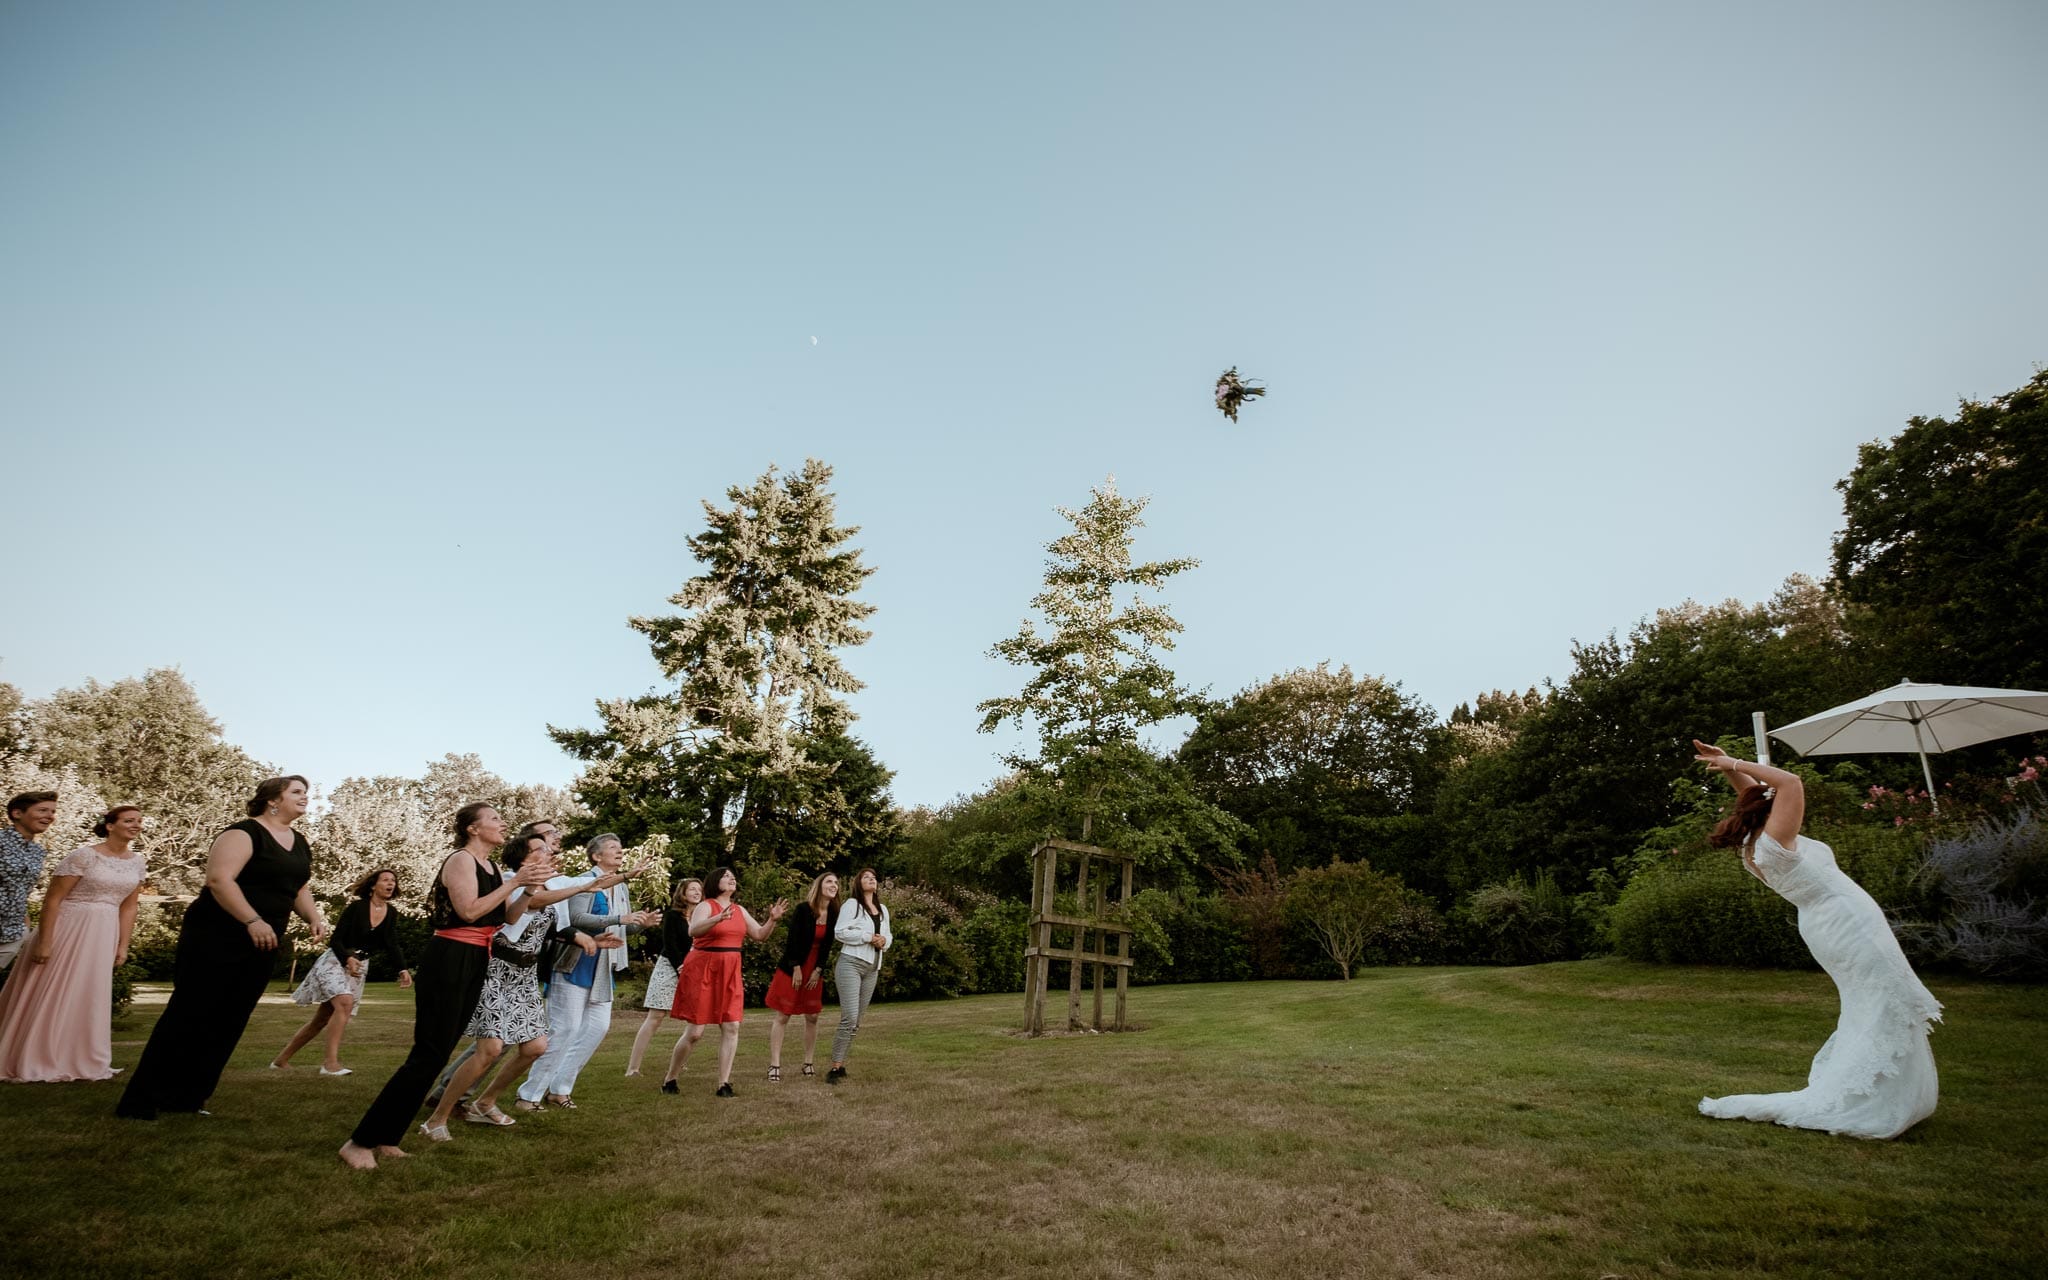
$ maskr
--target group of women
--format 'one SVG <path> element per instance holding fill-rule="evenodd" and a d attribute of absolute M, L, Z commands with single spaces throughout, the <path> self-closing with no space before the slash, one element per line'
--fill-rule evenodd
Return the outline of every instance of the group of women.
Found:
<path fill-rule="evenodd" d="M 508 845 L 506 823 L 489 804 L 463 807 L 430 894 L 432 934 L 416 976 L 414 1045 L 338 1152 L 358 1170 L 405 1154 L 400 1144 L 461 1039 L 475 1036 L 472 1056 L 452 1070 L 421 1133 L 444 1142 L 457 1107 L 468 1123 L 511 1125 L 496 1099 L 541 1053 L 551 1026 L 540 983 L 595 975 L 594 956 L 650 920 L 604 909 L 604 894 L 637 873 L 617 870 L 618 851 L 592 840 L 594 875 L 557 877 L 553 831 L 530 827 Z M 1797 908 L 1800 933 L 1842 997 L 1839 1020 L 1798 1091 L 1702 1099 L 1701 1113 L 1874 1138 L 1893 1138 L 1934 1112 L 1939 1082 L 1926 1039 L 1942 1008 L 1912 971 L 1875 900 L 1836 866 L 1829 846 L 1800 833 L 1805 805 L 1800 776 L 1695 742 L 1699 761 L 1728 779 L 1738 798 L 1709 841 L 1738 853 L 1746 870 Z M 307 782 L 296 775 L 262 782 L 243 820 L 215 839 L 202 892 L 186 912 L 177 947 L 174 989 L 117 1107 L 119 1115 L 150 1119 L 165 1111 L 202 1112 L 267 982 L 289 914 L 301 914 L 318 943 L 328 930 L 309 888 L 312 850 L 293 825 L 308 809 Z M 108 1078 L 110 971 L 124 959 L 144 868 L 133 848 L 143 817 L 133 806 L 118 806 L 94 828 L 100 842 L 80 847 L 54 869 L 40 918 L 0 996 L 0 1080 Z M 661 1087 L 669 1093 L 708 1027 L 720 1027 L 717 1096 L 729 1097 L 743 1002 L 741 947 L 767 938 L 790 912 L 780 900 L 760 920 L 734 901 L 738 877 L 722 867 L 706 882 L 684 881 L 660 917 L 663 947 L 626 1073 L 636 1077 L 662 1010 L 685 1023 Z M 802 1075 L 814 1076 L 823 973 L 835 942 L 842 1016 L 826 1080 L 838 1083 L 892 934 L 873 871 L 862 870 L 847 893 L 835 874 L 817 876 L 796 911 L 766 1000 L 773 1011 L 768 1079 L 779 1083 L 788 1021 L 805 1018 Z M 325 1075 L 347 1074 L 337 1058 L 342 1029 L 360 1000 L 364 964 L 374 951 L 403 969 L 391 934 L 397 875 L 384 868 L 371 874 L 295 997 L 320 1008 L 272 1064 L 276 1068 L 325 1031 Z M 602 928 L 603 939 L 569 928 L 560 960 L 543 965 L 543 947 L 571 921 Z M 510 1044 L 520 1049 L 476 1098 L 464 1100 Z M 40 859 L 29 837 L 47 827 L 16 823 L 14 847 Z M 573 900 L 564 922 L 556 905 Z"/>
<path fill-rule="evenodd" d="M 137 1120 L 205 1109 L 273 971 L 277 946 L 295 912 L 323 949 L 292 996 L 314 1012 L 269 1065 L 282 1072 L 315 1039 L 325 1040 L 321 1076 L 347 1076 L 339 1051 L 372 961 L 389 964 L 416 995 L 413 1049 L 364 1113 L 339 1155 L 354 1168 L 405 1155 L 400 1144 L 459 1043 L 473 1037 L 472 1049 L 446 1078 L 420 1133 L 446 1142 L 452 1118 L 495 1127 L 514 1124 L 497 1101 L 547 1049 L 550 1026 L 544 983 L 595 984 L 598 953 L 623 946 L 626 934 L 660 923 L 663 944 L 627 1073 L 637 1076 L 656 1022 L 672 1016 L 685 1021 L 663 1087 L 671 1094 L 692 1048 L 711 1024 L 721 1028 L 717 1095 L 727 1097 L 744 1001 L 739 948 L 770 936 L 788 910 L 779 900 L 760 921 L 733 900 L 738 876 L 723 868 L 704 883 L 686 879 L 662 914 L 608 911 L 606 894 L 648 868 L 620 869 L 616 837 L 594 839 L 592 875 L 560 876 L 552 824 L 533 824 L 508 841 L 507 823 L 488 803 L 467 804 L 453 819 L 452 846 L 430 888 L 430 936 L 416 974 L 407 967 L 396 941 L 398 873 L 382 867 L 362 877 L 332 933 L 310 889 L 313 850 L 294 825 L 309 808 L 309 784 L 296 774 L 260 783 L 243 819 L 220 834 L 209 851 L 204 887 L 185 912 L 175 956 L 173 990 L 115 1110 Z M 81 846 L 54 869 L 36 928 L 0 994 L 0 1081 L 100 1080 L 111 1077 L 111 973 L 125 962 L 146 865 L 134 848 L 144 817 L 135 806 L 119 806 L 97 824 L 98 843 Z M 797 930 L 768 996 L 775 1013 L 769 1080 L 780 1081 L 782 1033 L 791 1017 L 806 1017 L 804 1074 L 811 1075 L 826 958 L 838 940 L 842 1022 L 827 1080 L 837 1083 L 892 935 L 874 871 L 857 876 L 858 892 L 842 903 L 836 874 L 818 876 L 791 923 Z M 566 1108 L 568 1096 L 539 1094 Z"/>

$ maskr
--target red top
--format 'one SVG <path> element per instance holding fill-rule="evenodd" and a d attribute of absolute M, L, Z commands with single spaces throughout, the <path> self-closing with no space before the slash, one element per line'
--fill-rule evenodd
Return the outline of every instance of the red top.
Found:
<path fill-rule="evenodd" d="M 729 918 L 695 937 L 693 949 L 716 948 L 738 949 L 746 939 L 746 914 L 742 908 L 734 910 Z M 714 901 L 710 905 L 714 913 L 721 909 Z"/>

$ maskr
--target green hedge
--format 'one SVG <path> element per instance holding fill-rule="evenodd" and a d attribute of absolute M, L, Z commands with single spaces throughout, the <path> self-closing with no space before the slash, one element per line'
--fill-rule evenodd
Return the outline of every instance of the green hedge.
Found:
<path fill-rule="evenodd" d="M 1667 963 L 1715 964 L 1754 967 L 1811 968 L 1815 964 L 1796 927 L 1796 909 L 1749 873 L 1736 852 L 1707 849 L 1703 843 L 1691 843 L 1662 857 L 1647 861 L 1627 883 L 1609 914 L 1608 929 L 1615 950 L 1630 959 Z M 1920 859 L 1916 833 L 1874 825 L 1821 825 L 1809 834 L 1834 848 L 1838 865 L 1887 909 L 1915 914 L 1924 909 L 1923 892 L 1915 882 Z"/>

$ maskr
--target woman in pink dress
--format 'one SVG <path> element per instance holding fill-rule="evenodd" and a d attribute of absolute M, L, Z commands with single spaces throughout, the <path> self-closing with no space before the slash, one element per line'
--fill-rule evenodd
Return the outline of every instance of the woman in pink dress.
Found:
<path fill-rule="evenodd" d="M 79 847 L 55 867 L 43 901 L 38 930 L 29 938 L 6 986 L 0 989 L 0 1080 L 51 1082 L 108 1079 L 117 1071 L 111 1064 L 112 972 L 125 962 L 145 869 L 145 860 L 131 849 L 142 828 L 142 812 L 133 806 L 117 806 L 93 827 L 101 842 Z"/>

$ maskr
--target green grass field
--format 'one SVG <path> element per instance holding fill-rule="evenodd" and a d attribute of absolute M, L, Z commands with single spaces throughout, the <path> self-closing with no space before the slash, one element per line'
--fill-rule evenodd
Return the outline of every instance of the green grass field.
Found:
<path fill-rule="evenodd" d="M 111 1118 L 119 1084 L 2 1087 L 0 1270 L 73 1280 L 96 1276 L 829 1276 L 836 1280 L 894 1280 L 906 1276 L 1991 1276 L 2048 1272 L 2047 988 L 1935 980 L 1949 1020 L 1933 1041 L 1943 1080 L 1940 1112 L 1899 1141 L 1879 1144 L 1696 1115 L 1700 1095 L 1797 1087 L 1836 1014 L 1832 988 L 1820 974 L 1662 968 L 1599 960 L 1529 969 L 1368 970 L 1352 982 L 1145 988 L 1132 994 L 1138 1033 L 1027 1040 L 1016 1035 L 1021 996 L 875 1007 L 844 1085 L 764 1082 L 766 1017 L 749 1010 L 731 1101 L 713 1098 L 713 1056 L 700 1050 L 676 1098 L 656 1092 L 665 1032 L 642 1080 L 621 1078 L 632 1025 L 617 1026 L 578 1088 L 579 1110 L 525 1119 L 508 1131 L 456 1124 L 453 1144 L 407 1140 L 414 1157 L 365 1175 L 343 1169 L 333 1152 L 409 1042 L 410 993 L 375 986 L 344 1050 L 355 1076 L 320 1079 L 316 1045 L 289 1075 L 263 1070 L 300 1012 L 274 995 L 259 1011 L 206 1116 L 137 1124 Z M 116 1063 L 133 1063 L 157 1006 L 144 1004 L 116 1025 Z"/>

